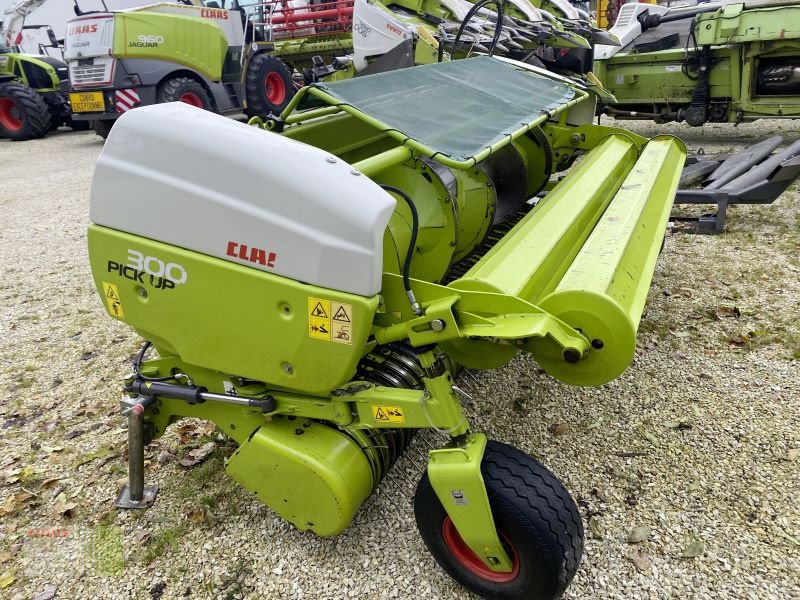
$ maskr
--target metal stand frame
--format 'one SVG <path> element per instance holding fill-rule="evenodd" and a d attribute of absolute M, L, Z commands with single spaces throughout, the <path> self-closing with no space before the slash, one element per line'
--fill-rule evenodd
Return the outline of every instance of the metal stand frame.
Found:
<path fill-rule="evenodd" d="M 675 222 L 693 223 L 694 227 L 689 232 L 697 233 L 720 234 L 725 229 L 728 206 L 736 204 L 771 204 L 789 187 L 800 174 L 800 155 L 783 162 L 770 177 L 740 190 L 702 189 L 679 189 L 674 200 L 674 205 L 687 204 L 716 204 L 717 208 L 716 213 L 706 214 L 696 217 L 670 217 Z M 678 228 L 679 231 L 687 231 Z"/>
<path fill-rule="evenodd" d="M 158 486 L 144 486 L 144 420 L 142 414 L 143 410 L 140 404 L 130 408 L 128 415 L 128 469 L 129 483 L 122 488 L 114 504 L 116 508 L 131 509 L 140 509 L 149 508 L 155 500 L 158 490 Z"/>

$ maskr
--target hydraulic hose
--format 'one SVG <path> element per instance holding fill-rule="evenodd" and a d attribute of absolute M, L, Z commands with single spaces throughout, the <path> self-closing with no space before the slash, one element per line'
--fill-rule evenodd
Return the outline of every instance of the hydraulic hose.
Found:
<path fill-rule="evenodd" d="M 410 210 L 412 217 L 412 229 L 411 236 L 405 258 L 402 275 L 404 288 L 414 313 L 418 315 L 422 315 L 422 310 L 416 299 L 410 284 L 410 269 L 419 229 L 419 221 L 418 212 L 412 199 L 403 191 L 397 187 L 385 184 L 378 184 L 386 191 L 391 192 L 401 197 L 407 204 Z"/>
<path fill-rule="evenodd" d="M 455 51 L 458 43 L 466 27 L 477 12 L 488 4 L 495 4 L 497 8 L 497 19 L 495 22 L 495 30 L 492 42 L 488 53 L 490 57 L 493 53 L 495 48 L 499 41 L 502 31 L 504 14 L 501 0 L 481 0 L 470 9 L 463 20 L 455 37 L 451 49 L 451 58 L 455 55 Z"/>
<path fill-rule="evenodd" d="M 146 376 L 141 373 L 141 367 L 145 354 L 152 344 L 150 341 L 146 341 L 138 353 L 134 362 L 134 369 L 137 379 L 149 382 L 164 382 L 174 380 L 176 379 L 175 375 L 159 377 L 152 377 Z"/>

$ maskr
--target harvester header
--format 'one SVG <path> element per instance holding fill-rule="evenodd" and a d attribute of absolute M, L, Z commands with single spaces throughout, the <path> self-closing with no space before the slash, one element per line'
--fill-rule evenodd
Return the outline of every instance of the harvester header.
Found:
<path fill-rule="evenodd" d="M 159 435 L 181 415 L 210 419 L 241 445 L 226 465 L 229 474 L 296 527 L 329 536 L 344 530 L 419 428 L 445 433 L 449 443 L 433 452 L 414 499 L 417 523 L 428 548 L 447 572 L 478 595 L 502 598 L 556 598 L 574 577 L 582 551 L 582 524 L 576 505 L 553 475 L 531 457 L 472 430 L 454 383 L 460 368 L 496 368 L 526 350 L 553 376 L 576 385 L 600 385 L 622 374 L 634 355 L 636 332 L 685 156 L 683 143 L 666 135 L 649 140 L 615 128 L 592 125 L 593 97 L 577 84 L 510 60 L 484 57 L 405 69 L 301 89 L 281 116 L 244 125 L 179 103 L 147 107 L 122 116 L 97 163 L 92 192 L 89 243 L 92 272 L 110 315 L 131 325 L 147 340 L 125 385 L 131 445 Z M 145 491 L 137 457 L 119 505 L 140 506 L 153 499 Z M 581 161 L 559 182 L 550 179 L 581 156 Z M 272 265 L 261 262 L 255 248 L 272 257 Z M 213 173 L 196 169 L 197 164 L 214 165 Z M 160 357 L 146 359 L 151 344 Z"/>

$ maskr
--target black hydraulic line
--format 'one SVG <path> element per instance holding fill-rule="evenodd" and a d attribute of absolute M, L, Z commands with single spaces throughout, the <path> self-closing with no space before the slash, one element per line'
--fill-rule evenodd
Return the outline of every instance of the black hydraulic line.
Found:
<path fill-rule="evenodd" d="M 138 353 L 134 362 L 134 370 L 137 378 L 149 382 L 162 382 L 175 380 L 174 374 L 172 375 L 160 377 L 152 377 L 146 376 L 141 373 L 141 366 L 146 352 L 152 345 L 151 341 L 146 341 Z"/>
<path fill-rule="evenodd" d="M 451 57 L 455 55 L 455 51 L 458 43 L 466 27 L 477 12 L 488 4 L 494 4 L 497 8 L 497 19 L 495 22 L 495 28 L 493 40 L 488 52 L 491 57 L 499 41 L 500 36 L 502 32 L 502 26 L 504 15 L 502 4 L 502 0 L 483 0 L 473 5 L 463 20 L 455 37 L 451 49 Z"/>
<path fill-rule="evenodd" d="M 419 228 L 419 221 L 418 212 L 412 199 L 403 191 L 397 187 L 385 184 L 378 184 L 385 190 L 394 193 L 401 197 L 408 205 L 412 215 L 412 232 L 403 267 L 403 285 L 414 312 L 418 315 L 422 314 L 422 310 L 415 297 L 410 285 L 410 267 L 416 245 Z"/>
<path fill-rule="evenodd" d="M 647 11 L 640 14 L 637 18 L 642 28 L 642 32 L 658 26 L 663 23 L 667 23 L 694 17 L 700 14 L 719 11 L 720 7 L 719 5 L 712 6 L 700 7 L 691 10 L 683 11 L 673 14 L 660 15 L 656 14 L 650 14 Z"/>

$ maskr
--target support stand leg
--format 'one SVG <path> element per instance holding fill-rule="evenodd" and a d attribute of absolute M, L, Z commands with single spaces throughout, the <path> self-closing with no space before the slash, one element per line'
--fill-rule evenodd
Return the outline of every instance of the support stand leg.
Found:
<path fill-rule="evenodd" d="M 158 491 L 158 486 L 144 486 L 144 436 L 143 407 L 139 404 L 132 406 L 128 414 L 128 465 L 129 483 L 121 489 L 120 493 L 114 504 L 116 508 L 133 509 L 149 508 L 153 503 Z"/>

